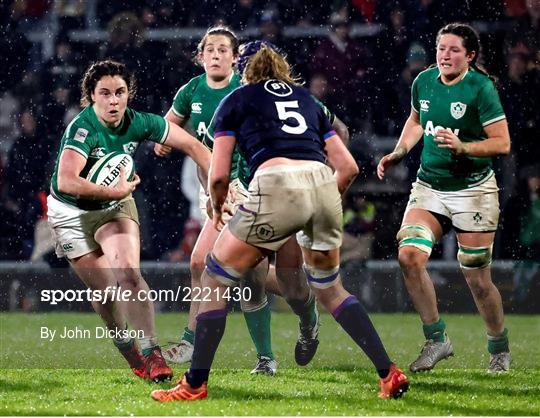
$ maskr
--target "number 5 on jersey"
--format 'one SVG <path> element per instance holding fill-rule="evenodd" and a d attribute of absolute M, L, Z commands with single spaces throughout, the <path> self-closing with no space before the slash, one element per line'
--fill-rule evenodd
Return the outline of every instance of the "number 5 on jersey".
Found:
<path fill-rule="evenodd" d="M 285 122 L 284 123 L 281 128 L 285 132 L 291 134 L 303 134 L 307 130 L 307 126 L 305 118 L 298 112 L 289 109 L 299 109 L 298 101 L 276 101 L 275 103 L 277 110 L 279 119 Z M 291 126 L 286 123 L 287 119 L 293 119 L 298 122 L 298 126 Z"/>

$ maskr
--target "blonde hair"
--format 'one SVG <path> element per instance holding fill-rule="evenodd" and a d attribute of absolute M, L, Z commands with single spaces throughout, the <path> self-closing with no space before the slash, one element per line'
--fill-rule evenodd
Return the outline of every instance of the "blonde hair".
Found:
<path fill-rule="evenodd" d="M 273 49 L 263 44 L 258 52 L 254 56 L 250 58 L 243 73 L 242 82 L 245 84 L 253 84 L 272 79 L 280 80 L 290 84 L 301 84 L 301 80 L 292 74 L 291 67 L 284 57 Z"/>

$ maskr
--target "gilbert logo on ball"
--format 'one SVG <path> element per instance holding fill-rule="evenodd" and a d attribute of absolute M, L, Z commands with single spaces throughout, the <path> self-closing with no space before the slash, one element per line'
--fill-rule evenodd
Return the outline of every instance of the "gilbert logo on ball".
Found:
<path fill-rule="evenodd" d="M 112 152 L 102 157 L 93 165 L 86 178 L 88 180 L 93 183 L 100 185 L 114 187 L 118 183 L 120 176 L 120 168 L 124 166 L 125 173 L 128 180 L 131 180 L 134 176 L 135 169 L 132 157 L 128 154 L 117 152 Z"/>

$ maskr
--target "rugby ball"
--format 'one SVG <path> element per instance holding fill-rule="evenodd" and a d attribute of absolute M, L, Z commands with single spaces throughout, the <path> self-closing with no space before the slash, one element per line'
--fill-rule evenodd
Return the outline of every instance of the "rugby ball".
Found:
<path fill-rule="evenodd" d="M 134 177 L 135 168 L 133 159 L 129 154 L 118 152 L 112 152 L 100 158 L 92 167 L 87 175 L 86 179 L 95 184 L 111 187 L 115 187 L 120 178 L 120 168 L 124 167 L 127 179 L 130 180 Z"/>

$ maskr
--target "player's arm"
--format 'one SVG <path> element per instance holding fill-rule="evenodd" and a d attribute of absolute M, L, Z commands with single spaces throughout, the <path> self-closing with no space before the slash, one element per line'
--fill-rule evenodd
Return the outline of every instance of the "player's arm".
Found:
<path fill-rule="evenodd" d="M 86 164 L 87 159 L 78 152 L 71 149 L 64 149 L 61 155 L 59 163 L 57 180 L 58 184 L 58 189 L 61 193 L 65 193 L 80 198 L 106 201 L 119 200 L 127 196 L 134 191 L 136 187 L 140 182 L 140 179 L 136 174 L 133 181 L 127 181 L 123 166 L 121 169 L 120 179 L 118 183 L 115 187 L 109 187 L 101 185 L 97 185 L 79 176 Z"/>
<path fill-rule="evenodd" d="M 348 145 L 350 136 L 348 128 L 338 117 L 334 115 L 334 119 L 332 123 L 332 127 L 345 145 L 346 146 Z"/>
<path fill-rule="evenodd" d="M 173 112 L 172 108 L 166 113 L 165 119 L 171 123 L 179 126 L 183 126 L 185 119 L 184 117 L 178 115 Z M 154 146 L 154 151 L 157 156 L 164 157 L 169 155 L 172 149 L 170 146 L 162 144 L 156 143 Z"/>
<path fill-rule="evenodd" d="M 170 146 L 183 152 L 192 158 L 201 169 L 202 169 L 203 175 L 208 176 L 208 172 L 210 165 L 211 157 L 211 153 L 204 145 L 182 128 L 175 124 L 169 122 L 169 132 L 164 144 Z"/>
<path fill-rule="evenodd" d="M 475 157 L 491 157 L 509 154 L 511 146 L 510 143 L 510 138 L 507 121 L 503 119 L 488 125 L 483 128 L 488 138 L 484 140 L 476 142 L 462 142 L 450 129 L 444 129 L 438 130 L 435 138 L 435 142 L 439 142 L 438 147 L 443 148 L 447 148 L 457 155 L 463 155 Z"/>
<path fill-rule="evenodd" d="M 221 219 L 224 206 L 228 195 L 232 157 L 236 142 L 235 136 L 224 135 L 215 138 L 212 156 L 211 168 L 210 168 L 208 188 L 212 204 L 213 214 L 213 222 L 215 227 L 219 230 L 222 223 Z"/>
<path fill-rule="evenodd" d="M 419 114 L 412 108 L 411 112 L 404 126 L 399 139 L 392 153 L 385 155 L 379 162 L 377 168 L 377 176 L 382 180 L 385 174 L 385 170 L 401 162 L 406 155 L 419 141 L 422 137 L 424 132 L 420 122 Z"/>
<path fill-rule="evenodd" d="M 355 179 L 359 172 L 358 166 L 354 158 L 343 143 L 339 136 L 335 134 L 325 140 L 325 151 L 327 155 L 328 161 L 335 170 L 334 175 L 336 179 L 339 191 L 343 195 Z"/>

